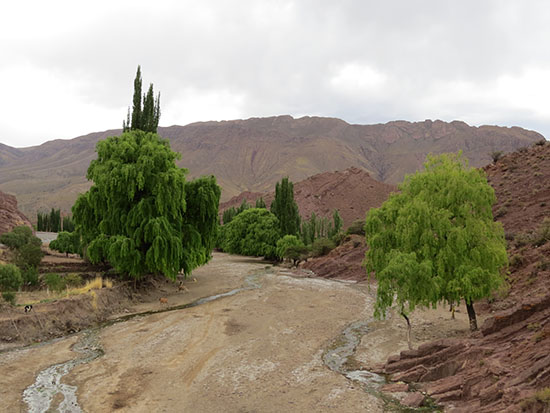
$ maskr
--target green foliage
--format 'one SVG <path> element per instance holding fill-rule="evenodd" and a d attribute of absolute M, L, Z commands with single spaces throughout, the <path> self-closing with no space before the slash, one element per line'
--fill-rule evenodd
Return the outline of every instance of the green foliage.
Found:
<path fill-rule="evenodd" d="M 308 220 L 302 222 L 301 231 L 302 241 L 307 245 L 311 245 L 316 239 L 321 238 L 334 237 L 338 232 L 341 227 L 342 223 L 339 213 L 335 209 L 333 216 L 334 222 L 338 227 L 337 231 L 330 220 L 325 217 L 318 217 L 313 211 Z"/>
<path fill-rule="evenodd" d="M 287 258 L 293 259 L 291 258 L 288 253 L 289 248 L 294 247 L 302 247 L 304 246 L 303 242 L 294 235 L 286 235 L 277 241 L 276 246 L 276 254 L 280 259 Z M 296 255 L 297 250 L 294 248 L 292 251 L 292 255 Z"/>
<path fill-rule="evenodd" d="M 16 266 L 12 264 L 0 264 L 0 289 L 3 291 L 14 291 L 19 289 L 23 281 L 21 275 L 20 269 Z"/>
<path fill-rule="evenodd" d="M 34 286 L 38 284 L 39 277 L 38 270 L 36 267 L 30 266 L 28 266 L 21 270 L 21 274 L 24 286 L 25 285 L 29 285 Z"/>
<path fill-rule="evenodd" d="M 63 228 L 62 226 L 63 231 L 70 232 L 74 232 L 75 229 L 72 217 L 68 216 L 64 217 L 63 218 Z"/>
<path fill-rule="evenodd" d="M 298 235 L 300 230 L 300 219 L 298 207 L 294 200 L 293 183 L 286 177 L 276 184 L 275 193 L 275 197 L 271 205 L 270 210 L 278 218 L 280 225 L 280 231 L 281 235 Z"/>
<path fill-rule="evenodd" d="M 436 157 L 428 156 L 424 171 L 406 177 L 400 188 L 400 193 L 393 194 L 379 209 L 371 209 L 367 214 L 366 227 L 367 250 L 365 263 L 368 274 L 375 272 L 378 283 L 377 300 L 375 306 L 375 316 L 382 317 L 395 300 L 400 312 L 412 311 L 417 305 L 436 306 L 439 301 L 457 302 L 463 297 L 469 306 L 476 300 L 488 296 L 503 283 L 503 278 L 499 271 L 507 264 L 504 235 L 501 225 L 493 221 L 491 208 L 495 200 L 494 191 L 488 184 L 482 171 L 470 168 L 460 155 L 448 154 Z"/>
<path fill-rule="evenodd" d="M 312 255 L 315 257 L 326 255 L 337 246 L 335 244 L 332 240 L 325 238 L 319 238 L 314 241 L 312 245 Z"/>
<path fill-rule="evenodd" d="M 347 229 L 346 233 L 350 235 L 352 234 L 365 236 L 365 220 L 361 219 L 360 219 L 353 221 L 349 228 Z"/>
<path fill-rule="evenodd" d="M 329 232 L 329 238 L 332 238 L 341 231 L 343 225 L 343 221 L 337 209 L 335 209 L 333 213 L 333 224 L 331 229 Z"/>
<path fill-rule="evenodd" d="M 39 245 L 35 242 L 29 242 L 20 247 L 16 252 L 15 257 L 15 263 L 19 268 L 24 269 L 31 267 L 37 268 L 39 265 L 44 255 L 44 254 Z M 41 241 L 35 237 L 39 242 Z"/>
<path fill-rule="evenodd" d="M 258 198 L 255 203 L 255 208 L 267 208 L 267 207 L 264 200 L 263 201 L 263 197 Z"/>
<path fill-rule="evenodd" d="M 246 210 L 250 208 L 250 206 L 247 202 L 246 199 L 243 199 L 239 207 L 236 211 L 236 215 L 237 215 Z"/>
<path fill-rule="evenodd" d="M 276 244 L 280 236 L 280 225 L 276 216 L 265 209 L 261 208 L 252 208 L 244 211 L 235 217 L 232 221 L 221 228 L 221 246 L 224 251 L 237 254 L 255 256 L 264 256 L 267 258 L 272 258 L 276 257 Z"/>
<path fill-rule="evenodd" d="M 53 291 L 58 292 L 62 291 L 66 286 L 65 280 L 59 275 L 55 273 L 49 273 L 44 276 L 44 281 L 48 288 L 48 289 Z"/>
<path fill-rule="evenodd" d="M 49 213 L 45 213 L 37 212 L 37 230 L 40 231 L 55 232 L 59 232 L 61 228 L 61 213 L 59 209 L 55 210 L 53 207 Z"/>
<path fill-rule="evenodd" d="M 49 247 L 54 250 L 67 254 L 72 253 L 76 253 L 82 256 L 81 242 L 81 238 L 79 232 L 69 232 L 63 231 L 58 234 L 57 239 L 50 242 Z"/>
<path fill-rule="evenodd" d="M 227 224 L 237 215 L 237 210 L 233 207 L 231 207 L 223 211 L 222 217 L 222 221 L 224 225 Z"/>
<path fill-rule="evenodd" d="M 130 117 L 130 109 L 128 109 L 128 114 L 127 118 L 123 123 L 123 132 L 128 132 L 131 130 L 140 130 L 146 132 L 156 133 L 160 117 L 160 93 L 157 97 L 157 99 L 154 98 L 153 85 L 150 84 L 147 94 L 143 96 L 143 107 L 142 104 L 142 82 L 140 65 L 138 66 L 135 80 L 134 81 L 134 89 L 132 113 Z"/>
<path fill-rule="evenodd" d="M 14 306 L 16 303 L 16 296 L 14 292 L 10 291 L 5 291 L 3 292 L 2 293 L 2 298 L 11 305 Z"/>
<path fill-rule="evenodd" d="M 205 263 L 210 257 L 209 249 L 215 241 L 220 190 L 214 177 L 200 178 L 189 183 L 185 182 L 186 170 L 178 168 L 174 162 L 180 155 L 170 150 L 168 141 L 153 133 L 147 133 L 140 130 L 133 130 L 118 137 L 111 137 L 97 143 L 98 158 L 89 165 L 87 178 L 95 182 L 88 192 L 79 196 L 73 208 L 73 217 L 77 231 L 81 234 L 89 259 L 94 263 L 107 261 L 119 272 L 128 274 L 135 278 L 139 278 L 148 273 L 161 273 L 173 280 L 181 269 L 188 275 L 196 267 Z"/>
<path fill-rule="evenodd" d="M 10 232 L 0 235 L 0 242 L 7 246 L 9 248 L 13 250 L 19 249 L 24 245 L 33 242 L 33 243 L 37 242 L 33 240 L 34 236 L 33 236 L 31 228 L 24 226 L 17 226 Z"/>

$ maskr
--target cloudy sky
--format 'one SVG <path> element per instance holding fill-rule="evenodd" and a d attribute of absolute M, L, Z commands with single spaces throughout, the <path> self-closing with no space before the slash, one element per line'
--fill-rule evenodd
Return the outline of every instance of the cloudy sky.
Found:
<path fill-rule="evenodd" d="M 18 147 L 36 145 L 51 139 L 68 139 L 96 131 L 121 127 L 131 100 L 137 64 L 141 65 L 145 89 L 150 82 L 161 95 L 161 126 L 211 120 L 221 120 L 285 114 L 339 117 L 351 123 L 380 123 L 398 119 L 417 121 L 426 119 L 463 120 L 472 125 L 491 124 L 526 127 L 550 137 L 550 1 L 488 1 L 415 1 L 317 0 L 289 1 L 263 0 L 143 1 L 34 1 L 22 0 L 3 5 L 0 23 L 0 143 Z"/>

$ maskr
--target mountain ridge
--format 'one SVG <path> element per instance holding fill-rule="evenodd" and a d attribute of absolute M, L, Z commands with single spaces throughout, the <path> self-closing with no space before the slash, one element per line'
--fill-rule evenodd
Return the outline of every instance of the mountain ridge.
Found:
<path fill-rule="evenodd" d="M 309 117 L 294 118 L 288 115 L 241 120 L 197 122 L 184 126 L 159 127 L 159 134 L 169 140 L 173 150 L 183 154 L 177 165 L 189 169 L 189 178 L 205 175 L 215 175 L 222 189 L 222 200 L 226 200 L 244 191 L 263 192 L 271 190 L 276 182 L 286 175 L 296 183 L 318 173 L 343 170 L 352 166 L 365 170 L 375 179 L 391 184 L 399 183 L 405 175 L 421 167 L 427 153 L 455 152 L 461 149 L 473 166 L 482 166 L 490 162 L 490 152 L 495 151 L 510 152 L 544 138 L 541 134 L 516 127 L 481 126 L 473 127 L 461 121 L 448 122 L 427 120 L 419 122 L 397 121 L 373 125 L 354 125 L 337 118 Z M 17 196 L 21 210 L 29 216 L 34 216 L 37 210 L 48 210 L 53 207 L 69 211 L 78 194 L 87 190 L 91 185 L 85 178 L 89 162 L 96 157 L 95 146 L 98 140 L 121 133 L 120 128 L 88 134 L 68 140 L 54 140 L 35 147 L 14 148 L 4 145 L 0 146 L 0 190 Z"/>

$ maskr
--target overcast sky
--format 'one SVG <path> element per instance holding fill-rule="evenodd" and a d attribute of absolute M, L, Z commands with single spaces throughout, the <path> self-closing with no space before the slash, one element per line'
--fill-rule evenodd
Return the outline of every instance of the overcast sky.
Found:
<path fill-rule="evenodd" d="M 297 117 L 307 115 L 338 117 L 352 123 L 381 123 L 398 119 L 417 121 L 428 119 L 463 120 L 472 125 L 491 124 L 529 128 L 550 136 L 550 1 L 443 1 L 348 1 L 344 0 L 264 1 L 259 0 L 145 1 L 33 1 L 19 0 L 3 4 L 0 20 L 0 143 L 18 147 L 36 145 L 52 139 L 67 139 L 93 132 L 120 127 L 130 104 L 137 65 L 141 65 L 145 90 L 150 82 L 161 95 L 161 126 L 182 125 L 197 121 L 220 120 L 289 114 Z"/>

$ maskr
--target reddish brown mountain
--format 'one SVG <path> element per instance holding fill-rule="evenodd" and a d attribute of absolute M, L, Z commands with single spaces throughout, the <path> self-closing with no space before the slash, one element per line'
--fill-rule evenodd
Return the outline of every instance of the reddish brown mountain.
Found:
<path fill-rule="evenodd" d="M 395 186 L 379 182 L 371 178 L 369 174 L 361 169 L 352 167 L 342 171 L 320 173 L 294 184 L 294 196 L 299 208 L 301 217 L 305 219 L 309 218 L 314 211 L 317 216 L 332 218 L 333 211 L 337 209 L 344 222 L 344 227 L 348 226 L 355 220 L 359 218 L 363 219 L 367 210 L 373 207 L 378 207 L 386 200 L 390 193 L 396 190 Z M 243 199 L 253 206 L 256 200 L 262 197 L 268 207 L 274 199 L 274 192 L 262 193 L 245 192 L 220 205 L 220 211 L 233 207 L 237 207 L 242 203 Z"/>
<path fill-rule="evenodd" d="M 207 122 L 159 128 L 159 133 L 170 140 L 172 148 L 183 155 L 178 165 L 188 168 L 192 177 L 215 174 L 223 190 L 222 201 L 245 191 L 263 192 L 272 190 L 276 182 L 287 175 L 294 183 L 319 173 L 345 169 L 352 166 L 365 170 L 375 179 L 394 184 L 421 166 L 427 153 L 455 152 L 461 149 L 474 167 L 487 164 L 493 151 L 509 152 L 543 138 L 540 134 L 519 128 L 507 128 L 492 126 L 471 127 L 462 122 L 427 121 L 414 123 L 399 121 L 375 125 L 351 125 L 341 120 L 332 118 L 306 117 L 295 119 L 288 116 L 217 122 Z M 68 140 L 51 141 L 37 147 L 18 149 L 0 145 L 0 190 L 17 195 L 22 211 L 34 218 L 37 209 L 60 208 L 68 212 L 79 193 L 90 187 L 85 178 L 87 167 L 94 156 L 95 142 L 111 135 L 119 134 L 121 130 L 112 130 Z"/>
<path fill-rule="evenodd" d="M 22 225 L 26 225 L 32 227 L 30 222 L 22 212 L 18 210 L 16 197 L 6 194 L 0 191 L 0 234 L 11 231 L 14 227 Z"/>

